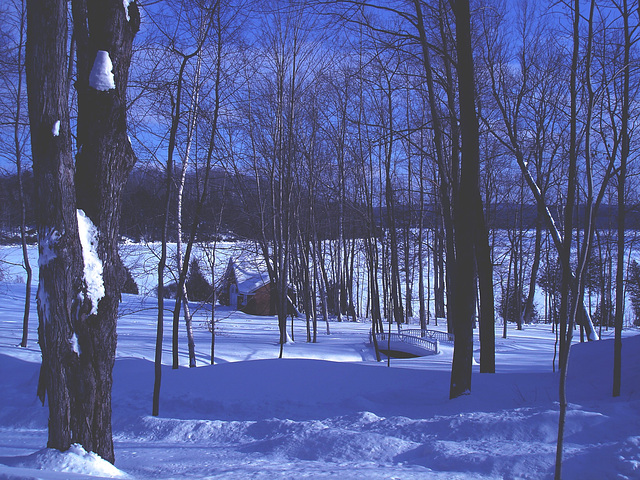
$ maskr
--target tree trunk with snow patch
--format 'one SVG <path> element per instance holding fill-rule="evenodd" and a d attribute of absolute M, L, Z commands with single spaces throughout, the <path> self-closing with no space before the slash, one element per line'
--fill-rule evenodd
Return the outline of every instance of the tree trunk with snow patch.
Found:
<path fill-rule="evenodd" d="M 38 388 L 38 395 L 43 403 L 47 399 L 49 410 L 49 426 L 48 447 L 67 450 L 74 441 L 75 401 L 70 390 L 70 382 L 77 375 L 79 360 L 72 346 L 72 326 L 77 323 L 78 311 L 77 298 L 82 289 L 82 270 L 73 185 L 73 162 L 67 97 L 68 83 L 66 73 L 67 49 L 67 12 L 65 0 L 42 3 L 33 1 L 28 3 L 26 66 L 27 86 L 36 197 L 39 207 L 37 211 L 37 227 L 39 243 L 39 284 L 37 296 L 39 319 L 38 332 L 42 358 Z M 59 121 L 61 125 L 57 136 L 52 133 L 52 128 Z"/>
<path fill-rule="evenodd" d="M 40 282 L 38 290 L 39 336 L 43 358 L 38 392 L 42 401 L 47 395 L 49 408 L 49 447 L 66 450 L 75 442 L 112 462 L 114 458 L 111 424 L 111 392 L 116 343 L 116 321 L 124 272 L 117 250 L 121 192 L 135 159 L 126 131 L 126 90 L 132 42 L 139 26 L 139 14 L 134 1 L 125 9 L 121 1 L 73 1 L 74 35 L 77 43 L 78 149 L 74 170 L 69 114 L 67 61 L 69 56 L 68 48 L 67 1 L 56 0 L 51 2 L 28 2 L 28 21 L 27 81 L 35 178 L 38 204 L 38 232 L 40 247 Z M 79 223 L 86 231 L 79 233 Z"/>

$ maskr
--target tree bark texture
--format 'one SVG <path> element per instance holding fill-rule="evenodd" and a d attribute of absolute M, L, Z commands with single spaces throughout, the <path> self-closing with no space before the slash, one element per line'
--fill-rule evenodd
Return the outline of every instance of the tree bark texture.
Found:
<path fill-rule="evenodd" d="M 458 73 L 462 143 L 462 159 L 460 175 L 460 189 L 456 200 L 454 213 L 455 223 L 456 255 L 455 298 L 454 313 L 455 319 L 454 330 L 455 338 L 450 390 L 450 397 L 454 398 L 470 392 L 473 355 L 473 329 L 476 295 L 475 262 L 475 245 L 476 203 L 478 198 L 479 158 L 479 130 L 475 106 L 475 95 L 473 63 L 471 41 L 469 1 L 465 0 L 457 0 L 454 5 L 456 21 L 456 43 L 458 59 Z"/>
<path fill-rule="evenodd" d="M 68 83 L 66 74 L 67 52 L 67 1 L 59 0 L 42 3 L 34 0 L 27 3 L 27 30 L 26 73 L 34 174 L 37 203 L 37 226 L 39 242 L 40 270 L 37 303 L 39 318 L 38 336 L 42 354 L 42 362 L 38 387 L 38 395 L 43 403 L 47 400 L 50 413 L 48 447 L 66 450 L 75 440 L 78 419 L 71 414 L 75 411 L 75 401 L 69 385 L 78 375 L 79 359 L 72 346 L 73 329 L 77 322 L 77 296 L 81 294 L 82 270 L 73 185 L 74 170 L 67 100 Z M 59 136 L 53 136 L 52 129 L 59 120 Z"/>
<path fill-rule="evenodd" d="M 139 25 L 139 15 L 135 3 L 131 3 L 126 12 L 121 1 L 93 1 L 77 0 L 72 3 L 77 54 L 78 130 L 78 152 L 74 169 L 69 118 L 68 91 L 67 1 L 57 0 L 50 2 L 29 1 L 28 6 L 28 27 L 27 80 L 34 166 L 38 205 L 38 229 L 40 256 L 40 282 L 38 290 L 39 336 L 43 357 L 39 387 L 40 399 L 49 398 L 49 447 L 65 450 L 74 442 L 112 462 L 114 457 L 111 429 L 111 392 L 116 343 L 116 319 L 124 273 L 117 247 L 121 192 L 135 159 L 126 131 L 126 90 L 132 42 Z M 95 249 L 104 269 L 100 280 L 104 286 L 104 296 L 90 295 L 78 229 L 78 210 L 83 210 L 98 231 Z M 101 91 L 90 86 L 89 75 L 99 50 L 109 53 L 116 88 Z"/>

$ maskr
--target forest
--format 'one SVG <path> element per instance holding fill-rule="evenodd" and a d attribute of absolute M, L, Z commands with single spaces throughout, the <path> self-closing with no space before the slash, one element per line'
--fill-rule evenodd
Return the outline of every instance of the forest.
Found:
<path fill-rule="evenodd" d="M 40 264 L 40 285 L 44 293 L 68 289 L 81 293 L 82 307 L 52 306 L 74 319 L 63 337 L 102 338 L 86 321 L 93 316 L 114 318 L 124 278 L 116 244 L 123 239 L 163 244 L 158 260 L 158 333 L 163 325 L 164 269 L 171 263 L 179 272 L 173 316 L 174 336 L 183 313 L 190 334 L 187 277 L 195 246 L 224 239 L 251 240 L 262 256 L 276 293 L 281 350 L 286 341 L 288 289 L 295 285 L 299 307 L 308 319 L 327 315 L 327 300 L 336 305 L 338 321 L 354 312 L 354 259 L 365 258 L 367 305 L 364 314 L 375 332 L 416 319 L 423 329 L 434 318 L 444 318 L 455 339 L 450 394 L 453 399 L 470 391 L 474 327 L 480 331 L 480 372 L 495 372 L 495 327 L 499 317 L 520 327 L 542 317 L 533 304 L 537 289 L 552 294 L 543 318 L 559 330 L 561 372 L 564 376 L 575 325 L 582 339 L 597 340 L 596 326 L 614 327 L 618 347 L 623 326 L 633 324 L 640 301 L 640 269 L 635 259 L 639 212 L 636 121 L 640 107 L 639 40 L 640 8 L 623 0 L 557 2 L 514 0 L 445 1 L 441 0 L 306 0 L 124 1 L 101 7 L 81 0 L 57 3 L 58 34 L 22 0 L 9 0 L 0 7 L 0 153 L 3 169 L 0 220 L 5 241 L 23 242 L 25 270 L 30 271 L 26 245 L 37 237 L 41 251 L 53 250 L 55 261 Z M 92 297 L 90 281 L 55 284 L 70 267 L 80 279 L 82 246 L 57 250 L 81 224 L 79 208 L 100 233 L 94 241 L 105 271 L 102 297 Z M 619 395 L 620 354 L 616 351 L 614 393 Z M 167 243 L 177 243 L 175 256 L 167 255 Z M 561 386 L 561 416 L 567 405 Z M 45 99 L 64 98 L 62 107 Z M 83 369 L 72 364 L 73 377 Z"/>

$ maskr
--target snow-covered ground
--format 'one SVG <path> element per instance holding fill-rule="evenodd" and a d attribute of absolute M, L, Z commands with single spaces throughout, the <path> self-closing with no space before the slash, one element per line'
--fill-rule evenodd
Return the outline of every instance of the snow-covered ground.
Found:
<path fill-rule="evenodd" d="M 541 479 L 553 477 L 558 413 L 558 374 L 553 372 L 554 336 L 547 325 L 532 325 L 519 332 L 510 327 L 508 339 L 501 339 L 501 326 L 496 326 L 497 374 L 479 374 L 476 365 L 471 396 L 448 400 L 452 350 L 444 345 L 440 355 L 378 364 L 368 340 L 369 323 L 330 323 L 331 335 L 327 335 L 325 324 L 320 321 L 318 343 L 308 344 L 303 320 L 294 321 L 294 342 L 285 346 L 283 359 L 278 359 L 278 329 L 275 317 L 253 317 L 218 307 L 214 366 L 209 365 L 211 336 L 205 322 L 211 310 L 196 307 L 195 335 L 198 368 L 187 369 L 185 332 L 181 326 L 180 369 L 171 370 L 169 313 L 165 316 L 164 364 L 159 418 L 151 417 L 156 318 L 155 299 L 149 296 L 155 283 L 152 249 L 131 244 L 125 258 L 146 296 L 124 296 L 118 330 L 118 350 L 114 373 L 113 416 L 116 462 L 114 466 L 77 446 L 64 453 L 46 449 L 47 409 L 35 398 L 40 356 L 36 340 L 37 319 L 33 302 L 28 348 L 20 348 L 24 286 L 20 281 L 19 250 L 14 247 L 0 247 L 0 260 L 4 259 L 4 281 L 0 286 L 0 479 L 65 479 L 88 478 L 172 479 L 193 478 L 220 479 Z M 612 332 L 604 332 L 602 341 L 572 347 L 569 377 L 569 409 L 566 431 L 564 479 L 640 479 L 640 330 L 628 329 L 623 344 L 622 397 L 611 399 L 613 345 Z M 225 267 L 228 253 L 218 257 L 219 268 Z"/>
<path fill-rule="evenodd" d="M 36 318 L 32 315 L 29 348 L 20 348 L 23 284 L 1 284 L 0 289 L 0 479 L 64 479 L 108 477 L 143 479 L 205 478 L 210 479 L 427 479 L 550 478 L 553 471 L 558 414 L 556 374 L 552 372 L 553 336 L 546 325 L 530 326 L 520 332 L 511 329 L 507 340 L 498 337 L 496 375 L 474 373 L 472 394 L 455 400 L 448 400 L 451 349 L 437 356 L 391 361 L 391 367 L 376 362 L 368 340 L 368 324 L 332 322 L 330 337 L 321 323 L 318 344 L 306 344 L 304 323 L 298 320 L 294 326 L 295 343 L 285 345 L 285 359 L 278 360 L 277 327 L 274 317 L 250 317 L 227 310 L 217 310 L 216 365 L 209 365 L 210 335 L 204 323 L 205 310 L 195 324 L 199 368 L 164 369 L 159 418 L 151 417 L 155 315 L 153 300 L 126 295 L 118 330 L 119 338 L 113 397 L 113 420 L 117 461 L 114 467 L 78 446 L 65 453 L 45 449 L 47 412 L 35 396 L 40 355 L 36 342 Z M 626 332 L 623 347 L 623 395 L 615 400 L 610 396 L 613 347 L 612 339 L 572 347 L 569 381 L 570 408 L 566 433 L 565 479 L 640 479 L 640 334 L 632 330 Z M 169 331 L 164 340 L 165 362 L 170 364 Z M 181 364 L 187 365 L 182 342 Z"/>

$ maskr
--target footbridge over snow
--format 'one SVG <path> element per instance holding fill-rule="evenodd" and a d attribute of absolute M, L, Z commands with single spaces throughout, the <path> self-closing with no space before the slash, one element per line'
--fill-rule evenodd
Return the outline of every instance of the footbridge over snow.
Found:
<path fill-rule="evenodd" d="M 404 358 L 417 357 L 438 354 L 439 350 L 440 344 L 453 344 L 454 339 L 454 335 L 446 332 L 426 329 L 407 329 L 399 328 L 398 332 L 386 332 L 376 333 L 370 332 L 370 339 L 376 349 L 376 351 L 395 358 Z"/>

